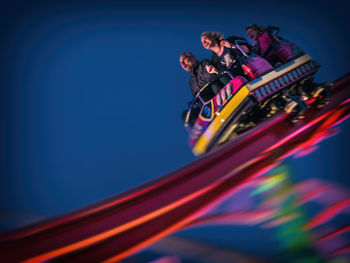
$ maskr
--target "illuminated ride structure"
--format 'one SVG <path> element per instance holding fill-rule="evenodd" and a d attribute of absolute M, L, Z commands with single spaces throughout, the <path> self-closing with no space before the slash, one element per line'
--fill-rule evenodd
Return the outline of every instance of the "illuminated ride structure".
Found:
<path fill-rule="evenodd" d="M 310 107 L 303 112 L 304 118 L 296 123 L 291 123 L 289 113 L 280 112 L 253 127 L 233 140 L 221 145 L 190 163 L 170 173 L 131 190 L 73 212 L 24 227 L 0 236 L 0 254 L 3 262 L 39 262 L 43 261 L 78 262 L 115 262 L 127 257 L 166 236 L 189 226 L 218 203 L 254 178 L 264 173 L 277 165 L 285 158 L 293 154 L 302 154 L 313 148 L 315 144 L 334 133 L 332 127 L 346 119 L 350 112 L 350 74 L 334 81 L 331 88 L 332 92 L 329 103 L 320 108 Z"/>
<path fill-rule="evenodd" d="M 280 66 L 265 73 L 261 76 L 248 82 L 244 78 L 238 77 L 233 77 L 227 70 L 221 73 L 207 84 L 198 92 L 190 105 L 185 118 L 185 127 L 189 133 L 189 143 L 195 156 L 208 152 L 229 140 L 234 139 L 254 126 L 264 120 L 274 115 L 280 110 L 284 110 L 287 112 L 293 112 L 295 121 L 302 117 L 302 112 L 306 105 L 313 104 L 323 104 L 327 99 L 327 94 L 328 84 L 318 85 L 312 82 L 312 76 L 319 70 L 319 65 L 307 55 L 302 55 L 285 64 Z"/>

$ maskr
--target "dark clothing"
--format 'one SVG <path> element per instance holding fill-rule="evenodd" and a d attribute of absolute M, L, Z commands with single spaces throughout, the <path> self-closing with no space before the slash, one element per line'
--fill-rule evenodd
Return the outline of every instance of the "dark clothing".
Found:
<path fill-rule="evenodd" d="M 262 33 L 258 38 L 253 47 L 253 52 L 254 52 L 269 61 L 272 65 L 276 65 L 280 63 L 284 64 L 291 60 L 305 53 L 301 49 L 294 44 L 284 39 L 277 35 L 279 31 L 278 27 L 273 27 L 269 26 L 266 32 Z M 277 29 L 277 33 L 273 32 Z"/>
<path fill-rule="evenodd" d="M 226 68 L 225 66 L 221 64 L 221 60 L 219 56 L 215 53 L 213 51 L 212 56 L 212 62 L 215 67 L 220 71 L 225 70 Z"/>
<path fill-rule="evenodd" d="M 193 96 L 207 83 L 217 74 L 209 74 L 206 69 L 206 65 L 213 65 L 210 60 L 205 59 L 198 63 L 198 64 L 191 74 L 190 85 L 191 91 Z"/>
<path fill-rule="evenodd" d="M 226 66 L 224 62 L 223 64 L 223 56 L 226 51 L 227 54 L 227 47 L 225 52 L 225 49 L 223 55 L 219 57 L 218 55 L 213 52 L 212 57 L 212 61 L 214 66 L 219 70 L 227 70 L 227 64 Z M 249 49 L 251 48 L 247 40 L 241 37 L 235 36 L 230 36 L 225 39 L 225 40 L 234 45 L 236 40 L 240 41 L 240 43 L 239 44 L 247 46 Z M 235 76 L 239 75 L 244 76 L 243 70 L 239 69 L 238 70 L 238 65 L 237 62 L 234 66 L 233 64 L 231 70 L 234 75 Z M 233 55 L 237 61 L 239 57 L 242 57 L 242 55 L 238 50 L 232 49 L 228 49 L 231 51 L 233 50 L 234 55 Z"/>
<path fill-rule="evenodd" d="M 219 58 L 221 63 L 223 67 L 228 68 L 229 72 L 233 74 L 233 77 L 240 76 L 245 76 L 245 74 L 241 66 L 242 66 L 244 58 L 242 54 L 236 49 L 235 49 L 224 47 L 223 53 L 222 54 Z"/>

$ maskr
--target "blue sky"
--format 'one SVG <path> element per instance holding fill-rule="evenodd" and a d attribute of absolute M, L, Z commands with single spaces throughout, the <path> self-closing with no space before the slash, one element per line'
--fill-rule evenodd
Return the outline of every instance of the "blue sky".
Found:
<path fill-rule="evenodd" d="M 0 75 L 1 91 L 1 142 L 0 213 L 2 217 L 0 230 L 5 230 L 38 218 L 45 218 L 66 212 L 119 193 L 171 171 L 195 159 L 187 143 L 187 135 L 180 116 L 191 96 L 189 85 L 189 74 L 180 67 L 178 57 L 184 51 L 192 51 L 199 59 L 210 58 L 211 54 L 200 44 L 200 36 L 203 31 L 219 31 L 226 35 L 236 35 L 245 36 L 244 27 L 250 24 L 275 25 L 281 27 L 281 35 L 295 42 L 323 66 L 317 74 L 317 81 L 333 80 L 349 71 L 350 52 L 348 8 L 343 1 L 293 1 L 282 4 L 278 1 L 252 1 L 241 3 L 230 2 L 214 3 L 198 1 L 163 3 L 158 2 L 78 1 L 61 1 L 46 3 L 42 1 L 8 1 L 1 10 Z M 347 173 L 349 121 L 341 125 L 341 133 L 321 144 L 319 150 L 303 158 L 289 160 L 298 179 L 317 176 L 348 185 Z"/>

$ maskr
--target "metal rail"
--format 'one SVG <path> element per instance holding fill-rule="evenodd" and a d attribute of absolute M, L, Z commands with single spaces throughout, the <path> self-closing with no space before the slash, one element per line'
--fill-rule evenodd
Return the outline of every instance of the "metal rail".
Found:
<path fill-rule="evenodd" d="M 134 189 L 65 215 L 49 219 L 0 236 L 0 254 L 3 262 L 38 262 L 48 260 L 70 262 L 95 262 L 99 261 L 112 262 L 120 260 L 169 234 L 185 227 L 205 212 L 218 201 L 233 192 L 248 179 L 258 175 L 273 167 L 284 158 L 299 149 L 308 147 L 328 135 L 327 131 L 334 125 L 348 117 L 350 113 L 350 74 L 334 82 L 332 97 L 330 103 L 319 110 L 314 108 L 307 109 L 305 118 L 296 124 L 291 124 L 286 114 L 278 115 L 259 125 L 242 136 L 199 158 L 193 162 L 166 175 Z"/>

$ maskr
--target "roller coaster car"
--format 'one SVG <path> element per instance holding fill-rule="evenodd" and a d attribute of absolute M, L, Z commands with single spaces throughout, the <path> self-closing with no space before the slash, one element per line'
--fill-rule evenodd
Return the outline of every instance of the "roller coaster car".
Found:
<path fill-rule="evenodd" d="M 312 76 L 320 66 L 307 55 L 303 55 L 267 73 L 256 79 L 249 82 L 239 77 L 233 78 L 229 72 L 225 71 L 219 74 L 202 88 L 196 95 L 189 108 L 185 117 L 185 127 L 189 133 L 189 143 L 192 150 L 195 155 L 199 155 L 207 152 L 219 145 L 238 136 L 265 119 L 271 116 L 281 109 L 292 113 L 300 108 L 299 101 L 312 100 L 317 99 L 315 95 L 319 96 L 320 92 L 317 88 L 307 89 L 300 89 L 308 82 L 312 82 Z"/>

